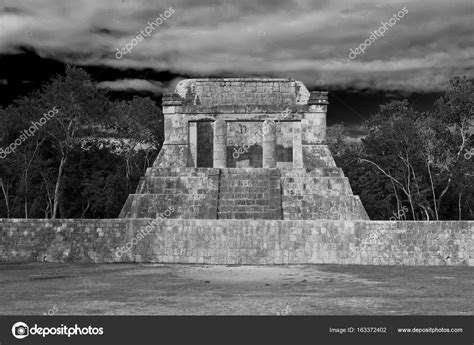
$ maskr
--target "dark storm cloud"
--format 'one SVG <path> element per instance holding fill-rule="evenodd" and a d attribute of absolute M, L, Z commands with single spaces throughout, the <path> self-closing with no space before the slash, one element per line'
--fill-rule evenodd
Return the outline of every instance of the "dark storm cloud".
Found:
<path fill-rule="evenodd" d="M 146 80 L 138 79 L 122 79 L 124 80 L 109 81 L 99 82 L 97 87 L 104 88 L 108 88 L 112 90 L 121 91 L 129 91 L 133 90 L 142 91 L 148 91 L 154 93 L 158 93 L 167 92 L 171 91 L 161 82 L 151 82 Z"/>
<path fill-rule="evenodd" d="M 333 87 L 373 88 L 386 90 L 417 91 L 433 91 L 442 89 L 451 77 L 464 74 L 471 76 L 474 56 L 473 5 L 471 0 L 440 1 L 355 1 L 267 0 L 261 1 L 175 0 L 151 1 L 82 0 L 67 2 L 51 0 L 6 0 L 6 5 L 0 13 L 0 53 L 13 53 L 18 46 L 32 46 L 41 56 L 58 58 L 76 64 L 101 65 L 122 69 L 133 68 L 149 68 L 181 74 L 201 75 L 266 76 L 290 77 L 301 80 L 310 86 L 323 85 Z M 177 11 L 121 60 L 115 58 L 116 49 L 124 46 L 170 6 Z M 349 52 L 369 37 L 371 31 L 378 29 L 383 21 L 387 21 L 405 6 L 409 12 L 353 61 L 348 58 Z M 163 86 L 134 81 L 114 81 L 107 87 L 134 86 L 149 89 L 159 89 Z"/>
<path fill-rule="evenodd" d="M 24 12 L 18 8 L 12 7 L 2 7 L 4 8 L 0 8 L 0 14 L 21 14 Z"/>

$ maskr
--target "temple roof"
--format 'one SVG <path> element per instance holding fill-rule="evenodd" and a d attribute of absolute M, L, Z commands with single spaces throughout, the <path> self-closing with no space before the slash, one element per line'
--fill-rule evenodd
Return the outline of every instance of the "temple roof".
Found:
<path fill-rule="evenodd" d="M 183 105 L 194 106 L 215 107 L 233 105 L 239 105 L 280 106 L 283 108 L 287 106 L 304 105 L 309 101 L 310 93 L 302 82 L 290 79 L 248 78 L 233 78 L 211 79 L 187 79 L 180 82 L 176 87 L 175 92 L 183 101 Z"/>

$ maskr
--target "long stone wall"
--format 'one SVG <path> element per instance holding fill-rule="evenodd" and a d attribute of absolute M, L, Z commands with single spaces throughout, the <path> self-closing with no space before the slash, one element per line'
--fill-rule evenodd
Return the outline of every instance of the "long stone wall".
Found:
<path fill-rule="evenodd" d="M 429 222 L 347 221 L 327 220 L 320 221 L 226 220 L 165 219 L 160 222 L 152 219 L 72 220 L 46 220 L 0 219 L 0 262 L 32 262 L 36 261 L 53 262 L 149 262 L 215 264 L 299 264 L 314 263 L 402 265 L 465 265 L 474 266 L 474 222 L 461 221 Z"/>

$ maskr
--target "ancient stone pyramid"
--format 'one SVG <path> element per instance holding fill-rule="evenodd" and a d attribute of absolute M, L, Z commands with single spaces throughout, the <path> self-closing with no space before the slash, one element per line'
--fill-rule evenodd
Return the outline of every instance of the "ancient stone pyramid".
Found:
<path fill-rule="evenodd" d="M 323 219 L 344 220 L 369 219 L 358 196 L 353 195 L 349 182 L 335 162 L 325 142 L 326 132 L 327 92 L 317 91 L 310 93 L 301 82 L 288 79 L 188 79 L 178 83 L 175 92 L 163 96 L 163 109 L 165 125 L 165 141 L 157 159 L 141 180 L 135 193 L 129 196 L 119 217 L 128 218 L 159 218 L 170 206 L 175 210 L 168 218 L 197 219 L 247 219 L 310 220 Z"/>

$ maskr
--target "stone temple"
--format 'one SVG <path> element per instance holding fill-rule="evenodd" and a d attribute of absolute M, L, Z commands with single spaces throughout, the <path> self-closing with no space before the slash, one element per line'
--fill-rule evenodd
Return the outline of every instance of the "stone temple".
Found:
<path fill-rule="evenodd" d="M 120 214 L 121 218 L 156 218 L 172 205 L 174 210 L 168 219 L 258 219 L 281 220 L 368 220 L 367 214 L 358 196 L 353 194 L 348 180 L 336 165 L 326 143 L 326 117 L 328 102 L 327 92 L 318 91 L 310 92 L 301 82 L 289 79 L 188 79 L 180 82 L 173 93 L 164 94 L 163 107 L 165 127 L 165 141 L 157 159 L 141 180 L 135 194 L 130 195 Z"/>

